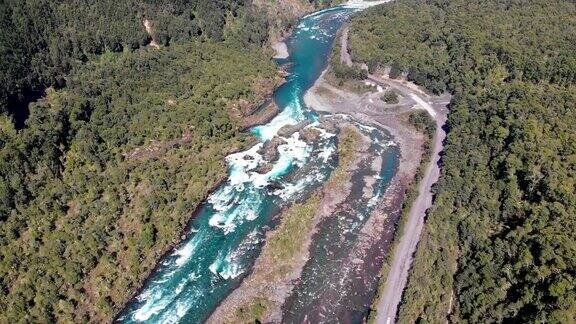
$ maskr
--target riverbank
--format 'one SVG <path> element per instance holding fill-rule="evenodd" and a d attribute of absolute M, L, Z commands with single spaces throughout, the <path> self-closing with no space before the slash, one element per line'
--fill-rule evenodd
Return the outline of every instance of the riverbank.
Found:
<path fill-rule="evenodd" d="M 389 69 L 378 70 L 373 74 L 368 74 L 366 84 L 372 84 L 378 87 L 387 87 L 398 95 L 408 100 L 412 107 L 425 110 L 435 125 L 435 130 L 432 138 L 426 139 L 426 165 L 419 165 L 416 183 L 408 187 L 408 193 L 393 242 L 393 255 L 388 255 L 387 260 L 381 270 L 381 281 L 374 300 L 370 320 L 379 323 L 389 323 L 395 321 L 398 307 L 407 281 L 408 273 L 412 263 L 412 256 L 415 252 L 423 226 L 427 210 L 432 206 L 433 193 L 431 187 L 438 181 L 440 172 L 439 166 L 440 154 L 443 149 L 443 141 L 446 136 L 444 128 L 448 115 L 447 105 L 451 100 L 451 95 L 432 96 L 412 82 L 408 82 L 405 78 L 393 79 L 389 77 Z M 347 43 L 348 39 L 348 32 L 341 34 L 340 51 L 340 64 L 350 66 L 354 65 L 349 55 Z M 367 69 L 366 64 L 357 65 L 357 67 Z"/>
<path fill-rule="evenodd" d="M 443 142 L 446 136 L 444 128 L 447 118 L 448 111 L 446 107 L 450 99 L 449 94 L 424 100 L 424 95 L 411 92 L 410 95 L 425 109 L 436 124 L 436 128 L 432 142 L 432 150 L 429 161 L 418 187 L 418 194 L 412 203 L 404 221 L 402 233 L 398 233 L 399 241 L 394 251 L 394 255 L 382 291 L 382 297 L 376 306 L 376 323 L 389 323 L 395 321 L 398 308 L 407 280 L 412 261 L 422 230 L 427 210 L 432 206 L 433 196 L 432 186 L 438 181 L 440 174 L 440 155 L 443 149 Z M 384 76 L 373 76 L 369 78 L 375 82 L 393 85 L 398 89 L 404 86 Z"/>
<path fill-rule="evenodd" d="M 378 90 L 370 93 L 358 94 L 335 86 L 326 80 L 328 71 L 327 69 L 319 78 L 311 89 L 305 94 L 304 99 L 306 105 L 317 111 L 335 114 L 347 114 L 364 123 L 376 125 L 388 131 L 399 145 L 401 153 L 398 177 L 411 179 L 420 162 L 424 137 L 413 127 L 408 123 L 408 114 L 414 104 L 410 102 L 400 105 L 387 105 L 379 99 L 381 94 Z"/>
<path fill-rule="evenodd" d="M 418 194 L 408 211 L 405 219 L 399 220 L 404 225 L 400 228 L 404 233 L 393 233 L 391 240 L 399 240 L 394 246 L 394 250 L 386 251 L 388 263 L 381 272 L 382 282 L 378 294 L 387 298 L 380 298 L 376 303 L 378 322 L 393 321 L 397 306 L 405 283 L 410 260 L 410 251 L 414 251 L 421 229 L 425 212 L 431 202 L 432 194 L 428 188 L 437 180 L 438 171 L 437 163 L 443 137 L 442 127 L 445 122 L 447 111 L 445 107 L 450 98 L 442 97 L 430 97 L 412 84 L 390 79 L 381 74 L 368 76 L 370 81 L 376 87 L 375 91 L 359 94 L 336 87 L 327 82 L 326 71 L 305 96 L 305 102 L 314 109 L 334 113 L 346 113 L 365 122 L 373 122 L 388 130 L 400 146 L 401 154 L 400 171 L 392 182 L 400 184 L 403 188 L 398 207 L 400 208 L 406 198 L 404 192 L 413 185 L 415 176 L 422 159 L 422 147 L 424 138 L 408 122 L 406 116 L 417 107 L 428 111 L 432 109 L 436 114 L 432 114 L 439 130 L 434 137 L 433 144 L 432 161 L 426 169 L 418 188 Z M 400 103 L 396 105 L 387 105 L 379 99 L 381 91 L 377 86 L 390 88 L 400 94 Z M 390 256 L 391 251 L 395 254 Z"/>

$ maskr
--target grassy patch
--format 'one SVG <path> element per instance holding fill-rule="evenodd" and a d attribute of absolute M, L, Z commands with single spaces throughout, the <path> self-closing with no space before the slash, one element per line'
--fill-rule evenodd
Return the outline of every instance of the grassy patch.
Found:
<path fill-rule="evenodd" d="M 249 322 L 251 323 L 260 321 L 265 313 L 269 308 L 271 306 L 272 302 L 266 298 L 260 297 L 254 299 L 249 303 L 246 306 L 240 307 L 236 310 L 236 316 L 238 321 L 244 323 Z"/>
<path fill-rule="evenodd" d="M 271 272 L 271 279 L 275 279 L 285 275 L 291 270 L 293 262 L 301 251 L 303 242 L 308 234 L 312 230 L 315 211 L 317 210 L 321 201 L 321 196 L 318 194 L 314 194 L 304 202 L 294 204 L 284 212 L 281 224 L 268 237 L 263 253 L 263 257 L 271 261 L 270 263 L 277 266 Z M 346 170 L 352 162 L 354 157 L 354 148 L 359 139 L 359 135 L 357 131 L 351 128 L 345 128 L 341 133 L 339 138 L 340 140 L 338 149 L 340 158 L 338 166 L 325 186 L 329 188 L 348 182 L 350 175 Z"/>
<path fill-rule="evenodd" d="M 320 202 L 320 198 L 316 193 L 303 203 L 299 203 L 295 204 L 284 213 L 281 225 L 268 237 L 266 252 L 276 266 L 273 272 L 275 278 L 285 275 L 291 269 L 291 264 L 302 248 L 302 243 L 305 236 L 312 230 L 314 214 Z"/>

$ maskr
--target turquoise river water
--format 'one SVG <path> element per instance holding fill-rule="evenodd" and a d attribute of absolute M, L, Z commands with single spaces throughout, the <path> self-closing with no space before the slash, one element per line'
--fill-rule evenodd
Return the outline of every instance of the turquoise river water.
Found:
<path fill-rule="evenodd" d="M 230 292 L 239 285 L 242 278 L 250 269 L 260 250 L 265 230 L 270 226 L 273 216 L 284 207 L 295 201 L 301 200 L 327 179 L 337 162 L 336 149 L 336 135 L 319 128 L 323 135 L 319 143 L 311 145 L 300 140 L 298 132 L 286 139 L 286 143 L 278 146 L 279 158 L 268 173 L 262 174 L 255 171 L 262 162 L 262 157 L 258 152 L 264 142 L 272 138 L 282 126 L 296 124 L 307 119 L 314 121 L 309 127 L 317 127 L 318 115 L 303 105 L 303 95 L 313 84 L 325 67 L 335 35 L 342 24 L 357 8 L 337 7 L 316 12 L 301 19 L 292 36 L 287 42 L 290 54 L 288 59 L 279 61 L 280 64 L 289 64 L 287 82 L 274 93 L 274 100 L 283 111 L 267 124 L 249 130 L 260 139 L 260 143 L 245 151 L 228 156 L 229 178 L 208 197 L 192 220 L 189 229 L 188 237 L 162 259 L 143 287 L 117 318 L 117 322 L 134 323 L 196 323 L 204 321 Z M 381 186 L 374 189 L 374 198 L 378 197 L 393 171 L 389 168 L 387 176 L 382 177 Z M 372 136 L 383 136 L 369 130 Z"/>

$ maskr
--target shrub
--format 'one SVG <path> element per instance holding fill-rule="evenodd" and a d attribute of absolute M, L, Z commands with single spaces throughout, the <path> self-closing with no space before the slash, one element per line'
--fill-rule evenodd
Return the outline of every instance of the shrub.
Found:
<path fill-rule="evenodd" d="M 388 90 L 381 96 L 381 100 L 388 104 L 395 104 L 399 103 L 399 101 L 398 94 L 393 90 Z"/>

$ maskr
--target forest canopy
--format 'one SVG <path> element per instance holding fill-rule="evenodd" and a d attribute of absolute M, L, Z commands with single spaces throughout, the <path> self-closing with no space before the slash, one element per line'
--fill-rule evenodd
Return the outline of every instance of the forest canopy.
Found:
<path fill-rule="evenodd" d="M 48 91 L 46 97 L 31 106 L 25 129 L 17 131 L 5 115 L 0 121 L 0 316 L 0 322 L 59 320 L 63 321 L 110 320 L 124 303 L 164 251 L 176 241 L 197 205 L 213 185 L 226 174 L 224 156 L 245 141 L 237 120 L 231 119 L 229 109 L 237 102 L 242 101 L 255 105 L 264 100 L 265 92 L 257 91 L 261 84 L 277 84 L 276 67 L 257 49 L 247 50 L 220 43 L 193 42 L 174 46 L 167 50 L 146 50 L 130 53 L 107 54 L 71 72 L 64 89 Z"/>
<path fill-rule="evenodd" d="M 2 0 L 0 7 L 0 59 L 3 63 L 0 67 L 0 113 L 8 112 L 16 121 L 18 128 L 24 127 L 28 103 L 41 97 L 48 86 L 63 87 L 66 82 L 66 76 L 72 68 L 106 52 L 133 51 L 150 44 L 152 40 L 161 46 L 191 41 L 227 41 L 247 46 L 262 46 L 268 40 L 270 28 L 288 28 L 300 13 L 298 10 L 311 10 L 313 5 L 324 5 L 330 1 L 294 0 L 300 6 L 292 12 L 282 14 L 284 8 L 278 4 L 276 11 L 280 12 L 274 15 L 248 0 L 101 0 L 97 1 L 79 0 Z M 148 33 L 144 25 L 144 21 L 149 21 L 153 32 Z"/>
<path fill-rule="evenodd" d="M 400 322 L 507 322 L 572 322 L 576 315 L 576 135 L 576 10 L 573 1 L 559 0 L 501 1 L 497 0 L 400 0 L 364 11 L 351 21 L 350 47 L 353 58 L 381 71 L 392 66 L 396 72 L 436 93 L 450 91 L 454 96 L 449 106 L 448 134 L 442 159 L 442 176 L 437 186 L 434 206 L 428 216 L 399 314 Z"/>

